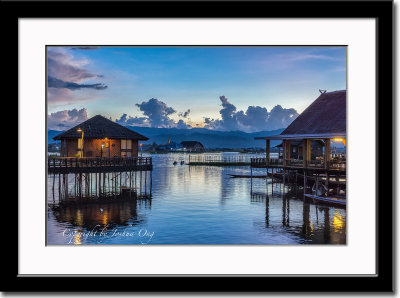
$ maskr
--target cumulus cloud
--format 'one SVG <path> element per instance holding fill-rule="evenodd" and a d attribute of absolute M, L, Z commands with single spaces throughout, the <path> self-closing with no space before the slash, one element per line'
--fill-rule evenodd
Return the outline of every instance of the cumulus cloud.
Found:
<path fill-rule="evenodd" d="M 268 125 L 273 129 L 285 128 L 299 115 L 296 110 L 292 108 L 288 109 L 282 108 L 282 106 L 278 105 L 276 105 L 270 112 L 269 114 Z"/>
<path fill-rule="evenodd" d="M 143 117 L 134 117 L 123 114 L 119 119 L 115 119 L 117 123 L 125 126 L 140 126 L 145 127 L 166 128 L 170 128 L 189 129 L 192 127 L 187 124 L 181 119 L 177 122 L 170 118 L 171 114 L 177 113 L 175 109 L 167 105 L 166 103 L 155 98 L 152 98 L 147 101 L 140 103 L 135 104 L 143 114 Z M 190 108 L 184 112 L 178 114 L 179 117 L 187 118 L 190 112 Z"/>
<path fill-rule="evenodd" d="M 62 48 L 54 48 L 48 50 L 47 56 L 48 60 L 47 62 L 48 70 L 48 100 L 49 104 L 60 103 L 70 103 L 75 98 L 74 93 L 70 92 L 82 89 L 103 90 L 108 87 L 102 83 L 86 84 L 81 83 L 86 80 L 98 78 L 102 77 L 102 75 L 95 74 L 85 68 L 85 66 L 89 63 L 87 59 L 76 59 Z M 65 90 L 63 92 L 57 92 L 55 89 Z M 62 93 L 61 98 L 56 96 Z"/>
<path fill-rule="evenodd" d="M 183 120 L 179 120 L 176 124 L 176 128 L 181 129 L 187 129 L 191 128 L 191 126 L 186 124 Z"/>
<path fill-rule="evenodd" d="M 176 110 L 171 107 L 167 106 L 165 103 L 154 98 L 150 98 L 147 102 L 145 101 L 140 104 L 135 104 L 140 110 L 148 119 L 152 127 L 175 127 L 176 123 L 169 117 L 172 114 L 176 113 Z"/>
<path fill-rule="evenodd" d="M 223 108 L 219 111 L 222 119 L 213 120 L 215 119 L 205 118 L 205 128 L 217 130 L 228 131 L 240 130 L 247 132 L 252 132 L 278 129 L 287 127 L 298 115 L 297 111 L 294 109 L 285 109 L 278 105 L 273 108 L 269 113 L 265 107 L 255 106 L 249 106 L 246 111 L 237 111 L 236 107 L 224 96 L 220 96 L 220 100 Z"/>
<path fill-rule="evenodd" d="M 239 110 L 224 96 L 219 97 L 222 107 L 220 110 L 221 119 L 215 119 L 208 117 L 204 117 L 205 128 L 210 129 L 224 131 L 233 131 L 238 130 L 248 132 L 253 132 L 279 129 L 287 127 L 298 115 L 296 109 L 286 109 L 279 105 L 275 106 L 270 112 L 267 108 L 258 106 L 249 106 L 246 111 Z M 122 125 L 139 126 L 163 128 L 170 128 L 189 129 L 193 127 L 181 119 L 177 122 L 170 118 L 172 114 L 176 113 L 176 109 L 157 99 L 153 98 L 136 105 L 143 114 L 143 117 L 133 117 L 123 114 L 116 122 Z M 187 118 L 191 110 L 189 109 L 184 112 L 178 113 L 179 117 Z"/>
<path fill-rule="evenodd" d="M 48 116 L 48 129 L 57 130 L 65 130 L 77 125 L 82 122 L 88 119 L 87 112 L 88 111 L 84 108 L 83 108 L 79 110 L 76 109 L 59 111 L 52 113 Z"/>

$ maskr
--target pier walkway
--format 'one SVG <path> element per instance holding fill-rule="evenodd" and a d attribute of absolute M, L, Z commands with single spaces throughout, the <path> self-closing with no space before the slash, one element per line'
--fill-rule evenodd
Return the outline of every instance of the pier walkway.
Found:
<path fill-rule="evenodd" d="M 199 166 L 249 166 L 250 162 L 251 156 L 241 155 L 226 156 L 216 155 L 190 155 L 188 165 Z"/>
<path fill-rule="evenodd" d="M 93 158 L 87 157 L 89 158 L 55 157 L 48 157 L 48 173 L 51 174 L 85 173 L 103 173 L 108 172 L 131 171 L 152 171 L 152 157 L 127 157 L 101 158 L 97 157 Z"/>
<path fill-rule="evenodd" d="M 333 160 L 326 162 L 323 160 L 315 160 L 309 161 L 305 164 L 303 160 L 292 159 L 288 160 L 278 159 L 269 159 L 268 164 L 266 158 L 251 158 L 250 163 L 251 168 L 280 168 L 298 170 L 312 170 L 315 172 L 326 172 L 326 171 L 338 173 L 346 173 L 346 161 L 333 161 Z"/>

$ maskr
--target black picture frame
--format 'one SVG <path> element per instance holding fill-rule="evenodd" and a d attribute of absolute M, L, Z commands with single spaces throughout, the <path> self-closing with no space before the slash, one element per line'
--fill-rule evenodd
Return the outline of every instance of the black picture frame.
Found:
<path fill-rule="evenodd" d="M 391 112 L 393 106 L 392 63 L 392 25 L 393 1 L 252 1 L 174 2 L 118 2 L 114 1 L 60 2 L 0 2 L 2 31 L 8 31 L 7 37 L 3 37 L 3 45 L 7 45 L 7 49 L 2 49 L 8 58 L 3 66 L 10 73 L 16 73 L 18 62 L 18 18 L 91 18 L 95 17 L 156 18 L 327 18 L 376 18 L 377 88 L 376 98 L 377 138 L 376 148 L 377 156 L 376 189 L 377 241 L 376 246 L 377 276 L 323 276 L 288 276 L 284 275 L 263 277 L 259 276 L 198 276 L 194 275 L 178 276 L 72 276 L 18 276 L 18 201 L 14 190 L 3 203 L 7 225 L 7 238 L 1 237 L 3 253 L 8 262 L 3 262 L 1 273 L 1 290 L 7 292 L 54 292 L 59 291 L 92 292 L 131 292 L 136 291 L 147 292 L 310 292 L 393 292 L 393 286 L 393 207 L 393 188 L 392 179 L 387 177 L 393 172 L 392 157 L 388 152 L 393 146 L 391 135 L 393 120 Z M 18 89 L 17 75 L 3 76 L 3 85 L 12 86 L 10 95 L 17 103 Z M 385 163 L 381 161 L 385 152 Z M 383 140 L 384 135 L 389 136 Z"/>

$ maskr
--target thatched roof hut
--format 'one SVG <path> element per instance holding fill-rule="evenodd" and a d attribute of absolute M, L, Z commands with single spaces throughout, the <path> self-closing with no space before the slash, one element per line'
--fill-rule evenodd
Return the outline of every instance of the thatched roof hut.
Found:
<path fill-rule="evenodd" d="M 148 138 L 138 133 L 116 123 L 100 115 L 96 115 L 82 123 L 54 137 L 53 140 L 61 140 L 61 156 L 66 157 L 125 157 L 131 157 L 138 156 L 138 141 L 147 141 Z"/>
<path fill-rule="evenodd" d="M 307 135 L 330 134 L 346 134 L 346 90 L 342 90 L 327 93 L 323 93 L 309 106 L 280 134 L 282 135 Z"/>
<path fill-rule="evenodd" d="M 323 148 L 324 168 L 329 167 L 330 155 L 330 144 L 332 140 L 343 142 L 344 146 L 346 143 L 346 89 L 337 91 L 321 93 L 319 97 L 298 116 L 280 135 L 276 135 L 254 138 L 257 139 L 262 139 L 266 140 L 266 159 L 269 164 L 270 155 L 270 140 L 282 140 L 284 165 L 291 163 L 291 159 L 302 159 L 304 167 L 309 166 L 312 156 L 312 146 L 311 142 Z M 302 148 L 300 152 L 296 148 Z"/>
<path fill-rule="evenodd" d="M 111 139 L 130 139 L 146 141 L 148 140 L 148 138 L 130 129 L 120 125 L 115 122 L 104 117 L 100 115 L 97 115 L 58 135 L 53 138 L 55 140 L 60 140 L 70 138 L 75 139 L 81 137 L 81 133 L 77 129 L 83 130 L 85 139 L 102 139 L 106 138 Z"/>

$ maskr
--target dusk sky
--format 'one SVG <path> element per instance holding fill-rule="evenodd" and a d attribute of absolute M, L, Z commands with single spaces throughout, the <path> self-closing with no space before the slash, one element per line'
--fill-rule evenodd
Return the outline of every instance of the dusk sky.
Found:
<path fill-rule="evenodd" d="M 283 128 L 289 124 L 313 101 L 319 96 L 319 89 L 330 91 L 346 89 L 346 47 L 48 47 L 48 129 L 65 130 L 95 115 L 100 114 L 125 125 L 160 127 L 176 127 L 180 128 L 201 127 L 220 130 L 240 130 L 250 132 Z"/>

